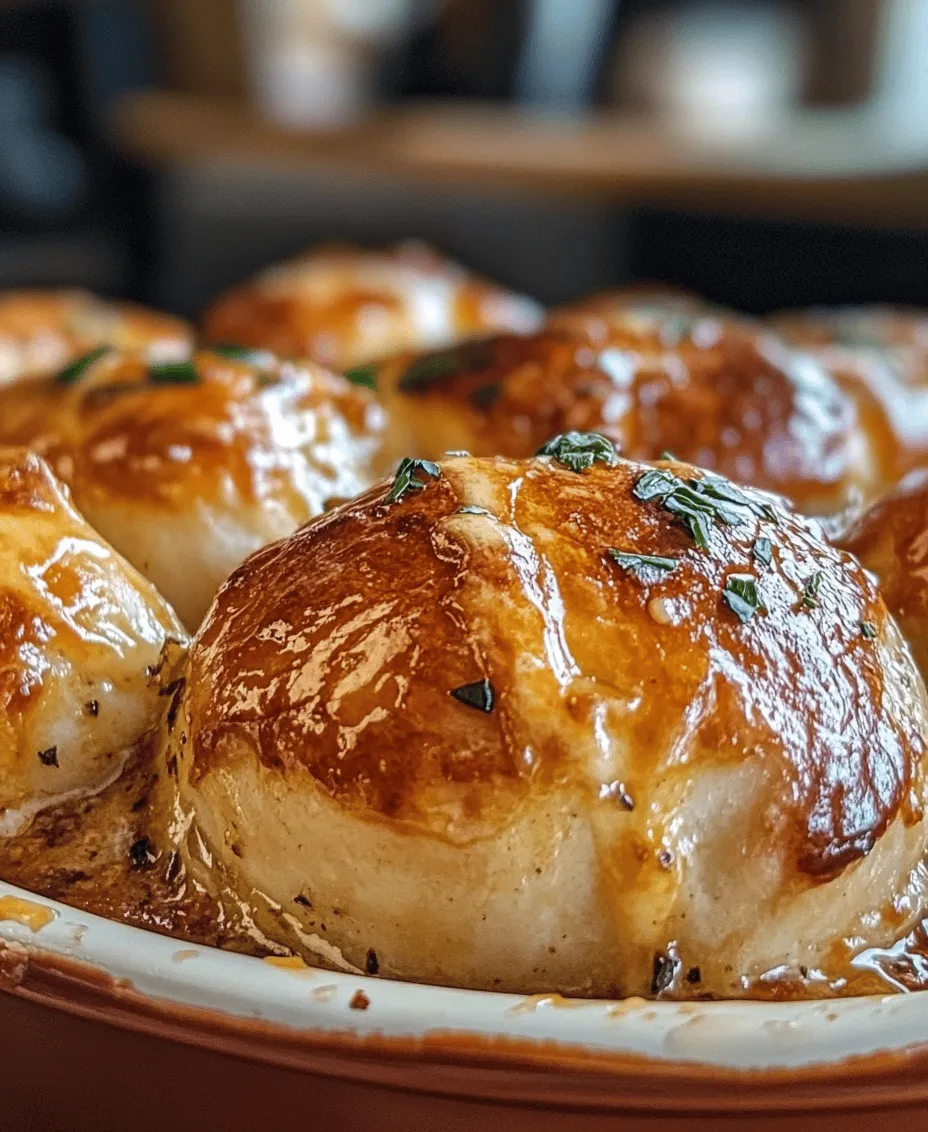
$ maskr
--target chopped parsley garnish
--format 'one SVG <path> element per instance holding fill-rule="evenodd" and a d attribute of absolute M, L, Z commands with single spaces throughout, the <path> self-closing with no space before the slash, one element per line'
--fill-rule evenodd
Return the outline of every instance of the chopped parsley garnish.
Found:
<path fill-rule="evenodd" d="M 632 494 L 641 501 L 650 501 L 656 499 L 663 499 L 683 483 L 670 472 L 661 470 L 650 470 L 642 475 L 635 484 Z"/>
<path fill-rule="evenodd" d="M 371 362 L 367 364 L 356 366 L 349 369 L 344 372 L 344 377 L 354 384 L 360 386 L 376 391 L 377 387 L 377 366 Z"/>
<path fill-rule="evenodd" d="M 615 465 L 618 458 L 614 444 L 607 437 L 595 432 L 583 433 L 574 431 L 555 436 L 536 452 L 535 456 L 552 456 L 560 463 L 575 473 L 580 473 L 589 468 L 597 461 L 610 466 Z"/>
<path fill-rule="evenodd" d="M 460 686 L 451 690 L 449 694 L 464 704 L 485 713 L 492 712 L 495 700 L 494 690 L 489 680 L 485 679 Z"/>
<path fill-rule="evenodd" d="M 405 392 L 422 392 L 452 375 L 487 368 L 493 361 L 492 341 L 468 342 L 454 348 L 435 352 L 421 356 L 412 362 L 398 382 L 399 389 Z"/>
<path fill-rule="evenodd" d="M 859 624 L 861 634 L 865 639 L 870 640 L 875 639 L 877 635 L 876 627 L 870 622 L 862 621 Z"/>
<path fill-rule="evenodd" d="M 755 500 L 722 477 L 714 476 L 707 476 L 701 479 L 692 479 L 688 481 L 691 487 L 699 493 L 721 501 L 748 508 L 759 517 L 775 521 L 776 512 L 770 504 L 760 502 Z"/>
<path fill-rule="evenodd" d="M 669 471 L 662 469 L 652 469 L 641 475 L 633 489 L 634 498 L 647 502 L 657 501 L 668 511 L 678 517 L 700 549 L 708 549 L 712 521 L 719 521 L 727 525 L 739 525 L 746 520 L 739 508 L 743 508 L 763 517 L 770 518 L 775 515 L 769 505 L 758 503 L 720 477 L 692 478 L 685 482 Z"/>
<path fill-rule="evenodd" d="M 701 549 L 708 549 L 710 537 L 712 511 L 705 511 L 699 504 L 695 504 L 680 492 L 674 492 L 666 497 L 663 501 L 663 505 L 666 510 L 679 517 L 682 523 L 687 528 L 697 547 Z"/>
<path fill-rule="evenodd" d="M 608 548 L 608 554 L 618 565 L 642 580 L 646 581 L 655 574 L 659 575 L 669 573 L 679 564 L 679 558 L 646 555 L 623 551 L 613 548 Z"/>
<path fill-rule="evenodd" d="M 731 574 L 726 580 L 723 597 L 729 607 L 742 623 L 747 623 L 757 612 L 766 611 L 757 591 L 756 580 L 751 574 Z"/>
<path fill-rule="evenodd" d="M 59 767 L 57 748 L 58 746 L 54 745 L 46 749 L 38 751 L 38 759 L 43 765 L 48 766 Z"/>
<path fill-rule="evenodd" d="M 77 383 L 93 365 L 106 354 L 110 352 L 112 348 L 107 345 L 101 345 L 69 363 L 58 372 L 54 379 L 56 383 L 65 385 Z"/>
<path fill-rule="evenodd" d="M 770 566 L 772 562 L 772 543 L 769 538 L 759 537 L 754 542 L 752 548 L 752 554 L 755 559 L 765 565 Z"/>
<path fill-rule="evenodd" d="M 822 571 L 816 571 L 805 583 L 800 601 L 800 608 L 810 610 L 819 607 L 819 593 L 823 577 Z"/>
<path fill-rule="evenodd" d="M 195 366 L 192 360 L 174 363 L 154 364 L 149 367 L 149 380 L 155 384 L 195 384 L 200 380 Z"/>
<path fill-rule="evenodd" d="M 231 343 L 220 343 L 206 347 L 208 351 L 229 360 L 254 365 L 264 365 L 272 355 L 267 351 Z"/>
<path fill-rule="evenodd" d="M 439 465 L 431 461 L 411 458 L 404 458 L 399 465 L 391 488 L 386 498 L 386 503 L 395 503 L 400 501 L 406 493 L 424 489 L 427 483 L 418 476 L 423 475 L 432 478 L 438 478 L 440 471 Z"/>

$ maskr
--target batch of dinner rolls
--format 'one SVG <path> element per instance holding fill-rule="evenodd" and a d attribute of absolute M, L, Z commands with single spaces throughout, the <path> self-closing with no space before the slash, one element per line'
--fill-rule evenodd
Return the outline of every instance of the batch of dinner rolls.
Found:
<path fill-rule="evenodd" d="M 548 310 L 414 243 L 380 251 L 325 246 L 218 295 L 196 328 L 177 318 L 77 292 L 0 292 L 0 651 L 0 836 L 17 836 L 44 810 L 109 788 L 140 741 L 149 738 L 158 782 L 146 804 L 158 860 L 221 901 L 245 907 L 263 938 L 314 965 L 466 988 L 588 996 L 743 997 L 773 979 L 786 995 L 839 987 L 862 956 L 905 939 L 928 913 L 926 777 L 928 642 L 928 310 L 816 309 L 753 320 L 667 286 L 621 289 Z"/>

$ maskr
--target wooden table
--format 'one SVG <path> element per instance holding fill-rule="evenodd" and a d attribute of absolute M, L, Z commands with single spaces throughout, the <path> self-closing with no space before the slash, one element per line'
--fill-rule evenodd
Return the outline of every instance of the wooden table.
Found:
<path fill-rule="evenodd" d="M 428 103 L 388 109 L 357 125 L 330 130 L 301 130 L 269 122 L 243 102 L 159 91 L 141 91 L 124 98 L 113 116 L 114 137 L 122 150 L 140 162 L 161 165 L 227 160 L 299 168 L 355 170 L 365 176 L 387 176 L 435 186 L 494 188 L 597 199 L 628 204 L 649 204 L 791 219 L 829 221 L 899 228 L 928 226 L 928 141 L 896 137 L 877 113 L 808 111 L 755 139 L 716 139 L 697 129 L 673 128 L 630 117 L 604 113 L 579 119 L 560 119 L 531 114 L 510 106 Z"/>

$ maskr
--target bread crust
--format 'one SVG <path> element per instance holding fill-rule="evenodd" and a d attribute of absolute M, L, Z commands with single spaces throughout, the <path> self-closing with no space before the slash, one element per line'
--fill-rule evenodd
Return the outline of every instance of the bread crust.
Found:
<path fill-rule="evenodd" d="M 922 681 L 872 582 L 851 557 L 821 541 L 812 525 L 749 492 L 733 526 L 714 521 L 705 550 L 662 504 L 635 496 L 647 466 L 624 461 L 575 473 L 552 457 L 523 461 L 450 458 L 394 503 L 380 486 L 249 559 L 225 584 L 196 640 L 177 724 L 165 747 L 188 821 L 188 861 L 239 892 L 264 892 L 279 909 L 261 920 L 263 930 L 318 956 L 291 928 L 319 936 L 319 915 L 344 962 L 358 966 L 370 946 L 390 974 L 459 984 L 596 993 L 648 993 L 655 955 L 675 949 L 703 975 L 697 990 L 744 994 L 745 981 L 780 963 L 827 965 L 828 946 L 844 931 L 885 942 L 899 928 L 898 915 L 872 911 L 899 898 L 920 902 L 925 708 Z M 513 944 L 511 956 L 478 927 L 488 914 L 497 933 L 525 932 L 544 906 L 543 949 Z M 384 911 L 385 891 L 402 904 L 415 890 L 437 901 L 434 927 Z M 752 575 L 764 608 L 742 622 L 724 592 L 733 576 Z M 672 569 L 622 567 L 609 550 L 672 561 Z M 705 476 L 685 464 L 663 463 L 660 469 L 683 482 Z M 757 539 L 773 544 L 770 565 L 757 558 Z M 490 710 L 477 690 L 484 680 L 492 691 Z"/>

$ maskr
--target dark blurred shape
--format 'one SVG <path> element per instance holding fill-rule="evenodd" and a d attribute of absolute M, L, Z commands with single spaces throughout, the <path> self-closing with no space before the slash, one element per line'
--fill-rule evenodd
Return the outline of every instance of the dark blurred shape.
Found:
<path fill-rule="evenodd" d="M 49 120 L 47 91 L 50 76 L 34 60 L 11 54 L 0 55 L 0 214 L 13 220 L 38 223 L 56 220 L 74 211 L 84 201 L 88 178 L 86 162 L 75 145 L 52 127 Z"/>
<path fill-rule="evenodd" d="M 175 90 L 234 98 L 246 98 L 248 91 L 239 7 L 235 0 L 154 0 L 148 5 L 161 63 L 159 68 L 161 80 Z"/>
<path fill-rule="evenodd" d="M 630 239 L 630 270 L 633 277 L 671 281 L 720 304 L 758 313 L 790 306 L 852 304 L 876 302 L 907 303 L 928 306 L 928 233 L 844 229 L 838 226 L 779 223 L 729 217 L 642 210 L 634 222 Z"/>
<path fill-rule="evenodd" d="M 144 192 L 134 192 L 138 179 L 113 153 L 105 137 L 106 119 L 115 96 L 148 80 L 146 36 L 136 0 L 23 0 L 0 8 L 0 286 L 39 284 L 80 284 L 111 292 L 132 287 L 141 227 L 137 210 L 145 206 Z"/>
<path fill-rule="evenodd" d="M 74 66 L 75 28 L 69 6 L 61 3 L 20 4 L 0 12 L 0 219 L 0 228 L 48 226 L 70 216 L 84 200 L 88 188 L 89 170 L 74 141 L 85 125 Z"/>
<path fill-rule="evenodd" d="M 598 92 L 601 71 L 608 57 L 620 5 L 618 0 L 575 0 L 569 5 L 560 0 L 531 0 L 524 41 L 521 49 L 516 82 L 516 95 L 519 102 L 561 112 L 577 112 L 593 104 Z"/>
<path fill-rule="evenodd" d="M 442 6 L 435 19 L 414 30 L 412 37 L 395 48 L 384 62 L 379 84 L 385 97 L 430 96 L 507 99 L 513 94 L 520 47 L 525 29 L 528 0 L 451 0 Z"/>
<path fill-rule="evenodd" d="M 602 71 L 607 61 L 621 6 L 620 0 L 452 0 L 439 7 L 434 20 L 415 30 L 412 36 L 389 54 L 381 73 L 380 87 L 388 97 L 423 96 L 511 99 L 526 104 L 569 113 L 586 107 L 598 100 Z"/>
<path fill-rule="evenodd" d="M 809 35 L 809 62 L 806 101 L 813 105 L 847 105 L 864 101 L 871 92 L 878 62 L 877 51 L 885 5 L 884 0 L 809 0 L 804 9 Z"/>

